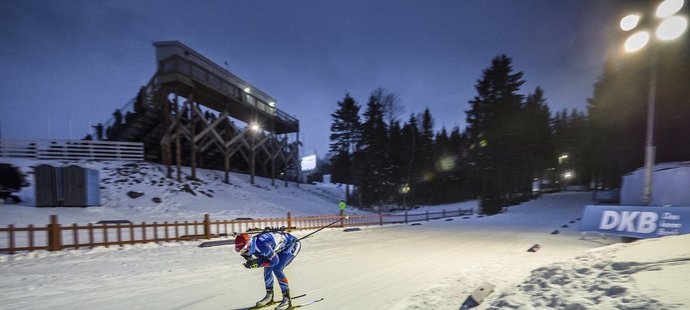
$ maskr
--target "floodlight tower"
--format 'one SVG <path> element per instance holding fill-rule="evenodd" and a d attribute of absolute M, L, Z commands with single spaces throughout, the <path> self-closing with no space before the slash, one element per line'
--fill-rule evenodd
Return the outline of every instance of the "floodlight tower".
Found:
<path fill-rule="evenodd" d="M 659 4 L 654 15 L 650 17 L 643 14 L 631 14 L 622 18 L 620 22 L 620 28 L 626 32 L 636 30 L 624 43 L 624 50 L 629 53 L 633 53 L 639 51 L 649 44 L 651 49 L 650 64 L 650 78 L 648 94 L 648 102 L 647 121 L 644 163 L 645 167 L 644 187 L 642 200 L 645 205 L 649 205 L 652 200 L 652 180 L 655 151 L 653 139 L 655 104 L 656 86 L 656 61 L 657 63 L 656 48 L 657 42 L 671 41 L 681 36 L 686 30 L 688 26 L 688 22 L 687 17 L 677 14 L 682 8 L 684 4 L 684 0 L 666 0 Z M 656 39 L 653 38 L 649 30 L 644 27 L 640 26 L 641 21 L 647 20 L 644 24 L 652 26 L 653 22 L 649 19 L 654 19 L 659 21 L 656 27 L 655 34 Z"/>

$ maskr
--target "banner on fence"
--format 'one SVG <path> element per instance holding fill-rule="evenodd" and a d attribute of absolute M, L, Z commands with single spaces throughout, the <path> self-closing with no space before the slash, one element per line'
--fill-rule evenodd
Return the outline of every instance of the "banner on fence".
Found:
<path fill-rule="evenodd" d="M 671 235 L 690 234 L 690 206 L 657 207 L 645 206 L 622 206 L 586 205 L 580 227 L 580 231 L 592 231 L 615 235 L 638 238 L 653 238 Z"/>

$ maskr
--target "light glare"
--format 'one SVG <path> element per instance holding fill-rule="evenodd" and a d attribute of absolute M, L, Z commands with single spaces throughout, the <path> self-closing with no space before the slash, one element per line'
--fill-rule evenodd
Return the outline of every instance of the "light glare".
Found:
<path fill-rule="evenodd" d="M 665 0 L 665 1 L 661 3 L 658 7 L 656 11 L 656 16 L 660 18 L 665 18 L 671 16 L 676 13 L 683 7 L 684 1 L 682 0 Z"/>
<path fill-rule="evenodd" d="M 688 22 L 686 18 L 681 16 L 673 16 L 668 18 L 661 22 L 657 29 L 656 34 L 657 38 L 665 41 L 672 40 L 682 35 L 687 28 Z"/>
<path fill-rule="evenodd" d="M 630 52 L 635 52 L 643 48 L 649 41 L 650 37 L 649 33 L 645 31 L 641 31 L 630 36 L 626 41 L 624 47 L 625 51 Z"/>
<path fill-rule="evenodd" d="M 625 31 L 627 31 L 631 30 L 637 26 L 640 20 L 640 16 L 635 14 L 630 14 L 632 15 L 628 15 L 621 19 L 620 24 L 620 28 Z"/>

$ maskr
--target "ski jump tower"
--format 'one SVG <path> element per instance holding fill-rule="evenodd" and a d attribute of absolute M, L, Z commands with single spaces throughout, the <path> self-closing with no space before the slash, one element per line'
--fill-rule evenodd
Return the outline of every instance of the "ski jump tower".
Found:
<path fill-rule="evenodd" d="M 299 175 L 299 120 L 276 108 L 275 99 L 178 41 L 162 41 L 153 43 L 156 51 L 157 71 L 147 85 L 141 88 L 136 98 L 131 101 L 134 112 L 128 112 L 124 123 L 121 116 L 108 130 L 108 139 L 144 142 L 148 159 L 162 161 L 167 167 L 168 178 L 173 176 L 173 160 L 177 167 L 177 179 L 181 180 L 180 170 L 182 163 L 188 163 L 191 168 L 191 178 L 196 180 L 196 168 L 202 166 L 218 168 L 222 166 L 225 172 L 225 182 L 229 182 L 229 172 L 231 168 L 249 171 L 253 185 L 257 166 L 262 169 L 263 175 L 272 178 L 274 186 L 277 171 L 283 174 L 286 187 L 290 173 L 294 177 Z M 296 137 L 290 142 L 289 135 L 293 133 Z M 235 121 L 242 122 L 244 126 L 235 125 Z"/>

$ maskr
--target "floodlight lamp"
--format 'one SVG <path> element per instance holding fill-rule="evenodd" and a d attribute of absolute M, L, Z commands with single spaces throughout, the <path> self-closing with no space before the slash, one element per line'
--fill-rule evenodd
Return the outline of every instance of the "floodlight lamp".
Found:
<path fill-rule="evenodd" d="M 683 7 L 684 1 L 685 0 L 665 0 L 658 6 L 656 12 L 656 16 L 660 18 L 665 18 L 673 15 L 679 11 Z"/>
<path fill-rule="evenodd" d="M 641 31 L 634 34 L 629 37 L 626 41 L 624 45 L 625 51 L 630 53 L 638 51 L 644 47 L 649 43 L 650 37 L 649 32 L 645 31 Z"/>
<path fill-rule="evenodd" d="M 628 31 L 633 29 L 638 25 L 640 20 L 640 16 L 636 14 L 630 14 L 632 15 L 628 15 L 621 19 L 620 24 L 620 28 L 624 31 Z"/>
<path fill-rule="evenodd" d="M 672 16 L 662 21 L 659 25 L 656 31 L 656 37 L 661 40 L 666 41 L 672 40 L 677 38 L 681 36 L 686 30 L 688 25 L 688 19 L 682 16 Z"/>
<path fill-rule="evenodd" d="M 251 89 L 249 87 L 245 87 L 247 88 L 244 88 L 244 91 L 247 93 L 251 93 Z"/>
<path fill-rule="evenodd" d="M 488 145 L 488 141 L 486 140 L 481 140 L 479 144 L 480 144 L 480 147 L 486 147 Z"/>
<path fill-rule="evenodd" d="M 250 125 L 250 129 L 256 132 L 260 130 L 260 126 L 257 124 L 255 123 Z"/>
<path fill-rule="evenodd" d="M 570 179 L 574 177 L 574 173 L 572 171 L 568 171 L 564 173 L 563 176 L 564 179 Z"/>

